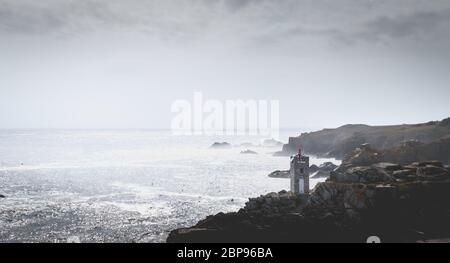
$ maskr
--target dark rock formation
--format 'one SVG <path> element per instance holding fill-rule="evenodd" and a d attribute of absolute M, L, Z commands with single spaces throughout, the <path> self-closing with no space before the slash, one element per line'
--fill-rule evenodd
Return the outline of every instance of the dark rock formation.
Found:
<path fill-rule="evenodd" d="M 5 196 L 1 194 L 0 193 L 0 198 L 6 198 L 6 196 Z"/>
<path fill-rule="evenodd" d="M 369 166 L 373 164 L 382 162 L 382 157 L 380 152 L 374 149 L 368 144 L 363 144 L 345 157 L 340 166 L 337 170 L 337 172 L 342 172 L 347 170 L 350 168 L 360 166 Z"/>
<path fill-rule="evenodd" d="M 221 142 L 223 143 L 217 142 L 216 142 L 210 146 L 210 148 L 217 149 L 227 149 L 232 147 L 231 144 L 230 144 L 226 142 Z"/>
<path fill-rule="evenodd" d="M 405 166 L 383 163 L 377 163 L 366 166 L 351 167 L 346 170 L 334 171 L 329 180 L 316 186 L 308 199 L 288 192 L 273 193 L 250 200 L 240 212 L 211 216 L 201 221 L 194 227 L 172 231 L 166 241 L 171 242 L 365 242 L 369 236 L 378 236 L 384 242 L 415 242 L 423 240 L 441 240 L 450 237 L 450 187 L 450 173 L 445 166 L 438 162 L 430 161 Z"/>
<path fill-rule="evenodd" d="M 330 176 L 330 172 L 331 172 L 337 168 L 338 166 L 334 164 L 331 162 L 325 162 L 319 166 L 315 172 L 318 172 L 311 178 L 326 178 Z M 313 175 L 314 172 L 310 170 L 310 171 Z"/>
<path fill-rule="evenodd" d="M 257 154 L 257 152 L 247 149 L 247 150 L 242 151 L 239 153 L 244 154 Z"/>
<path fill-rule="evenodd" d="M 346 156 L 342 162 L 341 166 L 338 169 L 338 171 L 344 171 L 352 167 L 361 166 L 367 166 L 378 163 L 384 163 L 384 165 L 398 166 L 398 164 L 403 165 L 414 162 L 424 163 L 425 160 L 437 160 L 432 163 L 428 163 L 432 165 L 437 162 L 442 163 L 450 163 L 450 138 L 427 144 L 415 142 L 413 141 L 405 143 L 398 147 L 382 151 L 376 150 L 368 144 L 364 144 L 357 148 Z M 397 167 L 381 167 L 387 169 L 393 169 Z"/>
<path fill-rule="evenodd" d="M 290 178 L 290 172 L 289 170 L 285 170 L 281 171 L 279 170 L 277 170 L 273 172 L 268 175 L 269 177 L 276 178 Z"/>
<path fill-rule="evenodd" d="M 423 160 L 430 159 L 439 159 L 427 154 L 433 154 L 441 156 L 444 152 L 447 159 L 450 155 L 445 149 L 445 146 L 439 146 L 442 142 L 438 141 L 442 139 L 449 138 L 450 132 L 449 118 L 439 122 L 431 122 L 422 124 L 408 125 L 380 126 L 356 125 L 347 125 L 334 129 L 325 129 L 320 131 L 309 133 L 304 133 L 297 137 L 291 137 L 286 145 L 283 146 L 283 152 L 287 154 L 292 154 L 297 152 L 300 147 L 304 152 L 313 155 L 342 159 L 360 145 L 364 143 L 370 143 L 372 147 L 378 150 L 386 150 L 391 148 L 400 146 L 405 142 L 413 140 L 428 144 L 433 142 L 437 143 L 429 145 L 418 151 L 423 154 Z M 442 153 L 432 150 L 438 147 Z M 404 161 L 399 163 L 409 163 L 415 160 Z M 419 147 L 417 145 L 412 148 Z M 393 160 L 390 162 L 398 162 Z"/>
<path fill-rule="evenodd" d="M 330 180 L 335 182 L 342 183 L 388 183 L 396 180 L 388 174 L 386 170 L 378 169 L 380 168 L 363 166 L 361 167 L 353 167 L 342 173 L 340 172 L 331 172 L 330 176 Z"/>
<path fill-rule="evenodd" d="M 320 168 L 316 165 L 314 164 L 310 166 L 310 173 L 312 174 L 318 171 L 319 169 Z"/>
<path fill-rule="evenodd" d="M 383 160 L 395 163 L 403 164 L 403 165 L 414 162 L 422 162 L 428 160 L 437 160 L 444 163 L 450 163 L 450 136 L 448 136 L 439 140 L 428 143 L 424 143 L 417 141 L 411 141 L 403 143 L 396 147 L 382 151 L 383 156 Z"/>

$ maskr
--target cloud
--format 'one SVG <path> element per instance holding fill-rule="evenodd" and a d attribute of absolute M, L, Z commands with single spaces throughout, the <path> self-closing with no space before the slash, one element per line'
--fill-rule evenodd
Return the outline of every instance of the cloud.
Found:
<path fill-rule="evenodd" d="M 0 0 L 0 37 L 4 38 L 10 35 L 17 35 L 49 37 L 54 36 L 82 36 L 86 34 L 95 34 L 100 35 L 106 32 L 135 33 L 168 42 L 179 43 L 190 41 L 207 45 L 212 43 L 245 47 L 265 48 L 270 47 L 281 48 L 286 45 L 293 47 L 350 47 L 376 44 L 381 42 L 390 44 L 419 41 L 426 42 L 428 37 L 447 45 L 446 39 L 449 34 L 450 10 L 450 2 L 444 1 L 395 0 L 397 1 L 347 0 L 326 1 L 322 0 L 150 0 L 79 0 L 75 1 L 63 0 Z"/>
<path fill-rule="evenodd" d="M 357 39 L 373 41 L 373 40 L 388 39 L 417 38 L 429 36 L 444 36 L 450 34 L 450 9 L 443 10 L 432 12 L 420 11 L 412 14 L 396 16 L 397 17 L 381 16 L 376 18 L 366 23 L 361 31 L 352 35 Z"/>

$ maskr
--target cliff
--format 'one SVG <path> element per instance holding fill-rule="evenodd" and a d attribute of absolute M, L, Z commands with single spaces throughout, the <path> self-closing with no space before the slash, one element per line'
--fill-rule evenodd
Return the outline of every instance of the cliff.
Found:
<path fill-rule="evenodd" d="M 290 137 L 288 144 L 284 145 L 282 152 L 277 155 L 285 154 L 286 155 L 298 152 L 298 148 L 302 148 L 308 154 L 326 157 L 343 158 L 361 144 L 368 143 L 378 150 L 385 150 L 400 146 L 406 142 L 411 141 L 417 141 L 424 144 L 434 143 L 426 147 L 430 148 L 437 147 L 441 140 L 446 139 L 450 139 L 450 118 L 441 121 L 437 121 L 420 124 L 406 125 L 380 126 L 358 125 L 347 125 L 334 129 L 325 129 L 320 131 L 302 134 L 298 137 Z M 419 148 L 418 151 L 425 155 L 423 159 L 440 159 L 426 155 L 429 153 L 435 154 L 436 152 L 432 150 L 424 150 Z M 445 158 L 449 159 L 449 155 L 445 151 Z M 443 154 L 436 154 L 438 158 Z"/>

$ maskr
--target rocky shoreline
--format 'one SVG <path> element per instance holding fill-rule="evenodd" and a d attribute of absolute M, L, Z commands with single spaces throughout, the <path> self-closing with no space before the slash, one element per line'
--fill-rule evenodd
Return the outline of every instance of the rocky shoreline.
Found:
<path fill-rule="evenodd" d="M 317 242 L 365 242 L 368 237 L 377 236 L 384 242 L 424 242 L 431 239 L 440 239 L 450 237 L 450 185 L 450 167 L 438 161 L 417 162 L 406 165 L 382 162 L 378 162 L 378 153 L 368 145 L 363 145 L 347 155 L 341 166 L 330 172 L 330 177 L 326 182 L 317 184 L 308 197 L 298 196 L 290 192 L 283 191 L 249 199 L 245 206 L 237 212 L 210 216 L 191 227 L 172 231 L 168 237 L 166 242 Z"/>
<path fill-rule="evenodd" d="M 342 159 L 353 151 L 355 148 L 364 143 L 369 143 L 375 149 L 382 154 L 385 161 L 403 164 L 407 164 L 416 161 L 436 160 L 446 163 L 450 163 L 450 117 L 441 121 L 434 121 L 426 123 L 405 125 L 377 126 L 361 125 L 347 125 L 334 129 L 325 129 L 316 132 L 304 133 L 297 137 L 290 137 L 288 143 L 284 145 L 282 151 L 275 153 L 275 156 L 288 156 L 296 152 L 300 146 L 305 153 L 321 157 Z"/>
<path fill-rule="evenodd" d="M 364 242 L 371 236 L 377 236 L 384 242 L 429 242 L 429 240 L 450 240 L 450 165 L 450 118 L 439 121 L 435 121 L 421 124 L 384 126 L 346 125 L 336 129 L 325 129 L 321 131 L 303 134 L 298 137 L 292 137 L 275 156 L 288 156 L 297 152 L 300 147 L 305 153 L 323 157 L 330 157 L 342 160 L 341 166 L 337 167 L 330 163 L 319 166 L 310 166 L 311 175 L 319 177 L 329 177 L 325 182 L 317 184 L 307 197 L 284 191 L 249 199 L 245 206 L 237 212 L 210 216 L 191 227 L 173 230 L 167 238 L 167 242 L 257 242 Z M 278 178 L 289 178 L 289 170 L 273 172 L 268 176 Z"/>

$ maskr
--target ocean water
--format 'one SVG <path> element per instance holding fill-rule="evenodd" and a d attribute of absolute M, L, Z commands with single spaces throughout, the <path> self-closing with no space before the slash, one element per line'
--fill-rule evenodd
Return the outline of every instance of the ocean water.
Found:
<path fill-rule="evenodd" d="M 104 130 L 100 131 L 20 130 L 2 130 L 0 134 L 0 194 L 7 196 L 0 199 L 0 242 L 164 242 L 170 230 L 181 227 L 191 226 L 208 215 L 239 210 L 249 198 L 289 188 L 289 179 L 268 178 L 268 174 L 274 170 L 289 169 L 289 157 L 275 157 L 271 155 L 282 147 L 238 147 L 243 143 L 260 144 L 264 138 L 255 136 L 174 136 L 168 131 L 129 130 L 123 131 Z M 237 146 L 230 149 L 209 149 L 210 144 L 225 141 Z M 286 142 L 288 137 L 297 134 L 293 132 L 282 132 L 280 140 Z M 248 148 L 257 151 L 257 155 L 239 153 Z M 311 158 L 312 164 L 319 164 L 330 160 Z M 312 187 L 319 181 L 313 179 Z"/>

